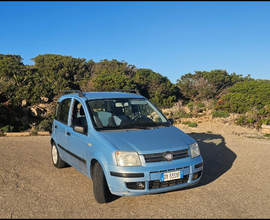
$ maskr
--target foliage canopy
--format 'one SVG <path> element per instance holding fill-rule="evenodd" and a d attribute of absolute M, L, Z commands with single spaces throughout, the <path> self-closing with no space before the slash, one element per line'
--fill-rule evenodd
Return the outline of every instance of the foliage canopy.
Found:
<path fill-rule="evenodd" d="M 256 108 L 260 111 L 262 112 L 266 111 L 265 108 L 266 106 L 270 105 L 270 85 L 268 82 L 259 80 L 250 79 L 242 82 L 237 82 L 233 87 L 229 89 L 229 93 L 223 96 L 219 102 L 217 108 L 229 111 L 229 112 L 233 112 L 242 114 L 245 113 L 255 107 Z"/>
<path fill-rule="evenodd" d="M 185 97 L 189 99 L 196 100 L 201 100 L 216 99 L 230 87 L 239 81 L 243 81 L 245 79 L 240 75 L 235 74 L 237 73 L 228 74 L 226 70 L 222 70 L 216 69 L 218 70 L 211 70 L 210 72 L 206 71 L 195 71 L 195 74 L 187 73 L 189 74 L 182 75 L 180 79 L 178 79 L 176 84 Z"/>
<path fill-rule="evenodd" d="M 17 131 L 28 128 L 31 123 L 27 118 L 31 106 L 40 104 L 45 97 L 51 105 L 62 95 L 65 90 L 74 89 L 79 89 L 83 91 L 113 91 L 117 89 L 138 89 L 142 95 L 146 97 L 159 108 L 171 108 L 177 101 L 182 100 L 191 103 L 194 101 L 213 100 L 218 100 L 217 110 L 231 112 L 244 113 L 252 108 L 256 107 L 259 115 L 266 116 L 270 113 L 270 80 L 255 80 L 250 78 L 250 76 L 244 77 L 235 73 L 229 74 L 225 70 L 197 71 L 193 74 L 189 73 L 183 75 L 178 79 L 176 84 L 171 83 L 169 79 L 149 69 L 142 68 L 138 69 L 135 65 L 131 65 L 124 61 L 112 60 L 105 59 L 98 62 L 91 60 L 87 61 L 83 58 L 78 58 L 53 54 L 49 54 L 39 55 L 33 58 L 35 65 L 23 65 L 21 55 L 0 54 L 0 129 L 7 131 Z M 41 127 L 49 128 L 54 115 L 47 115 L 46 118 L 38 118 Z"/>

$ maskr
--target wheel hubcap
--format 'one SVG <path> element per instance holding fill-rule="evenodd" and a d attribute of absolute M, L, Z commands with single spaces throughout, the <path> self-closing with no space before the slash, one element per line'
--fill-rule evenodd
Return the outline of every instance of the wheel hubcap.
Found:
<path fill-rule="evenodd" d="M 54 145 L 53 144 L 52 151 L 52 155 L 53 163 L 56 164 L 57 162 L 58 157 L 57 152 L 56 146 Z"/>

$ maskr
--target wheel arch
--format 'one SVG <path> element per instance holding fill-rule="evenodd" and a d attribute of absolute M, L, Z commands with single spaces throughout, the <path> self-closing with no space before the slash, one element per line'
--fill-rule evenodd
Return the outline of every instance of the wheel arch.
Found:
<path fill-rule="evenodd" d="M 100 164 L 104 173 L 105 177 L 108 183 L 108 179 L 107 175 L 108 175 L 107 171 L 104 166 L 104 164 L 103 164 L 101 159 L 99 158 L 98 160 L 95 156 L 95 158 L 92 158 L 90 162 L 90 168 L 89 166 L 90 172 L 90 177 L 92 181 L 93 179 L 93 169 L 95 164 L 98 163 Z"/>
<path fill-rule="evenodd" d="M 55 143 L 54 139 L 52 137 L 50 140 L 51 147 L 53 144 L 54 143 Z"/>
<path fill-rule="evenodd" d="M 93 158 L 90 163 L 90 176 L 92 180 L 93 178 L 92 179 L 93 176 L 93 168 L 96 163 L 100 163 L 97 159 Z"/>

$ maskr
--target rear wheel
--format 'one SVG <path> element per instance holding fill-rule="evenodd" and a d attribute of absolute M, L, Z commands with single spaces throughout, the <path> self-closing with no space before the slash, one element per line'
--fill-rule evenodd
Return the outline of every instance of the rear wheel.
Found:
<path fill-rule="evenodd" d="M 98 162 L 94 164 L 93 171 L 93 189 L 95 198 L 98 203 L 107 203 L 112 199 L 112 195 L 108 187 L 108 185 L 102 168 L 100 164 Z"/>
<path fill-rule="evenodd" d="M 55 144 L 56 143 L 53 143 L 51 149 L 51 153 L 52 161 L 55 167 L 60 168 L 65 167 L 66 163 L 61 159 L 57 148 Z"/>

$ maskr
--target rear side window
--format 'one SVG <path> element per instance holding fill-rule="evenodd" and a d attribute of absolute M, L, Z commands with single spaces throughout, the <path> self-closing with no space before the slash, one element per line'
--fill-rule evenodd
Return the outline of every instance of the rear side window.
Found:
<path fill-rule="evenodd" d="M 56 118 L 57 120 L 63 122 L 61 123 L 67 124 L 68 122 L 68 117 L 71 101 L 71 99 L 69 98 L 62 101 L 63 102 L 58 103 L 56 113 Z"/>

